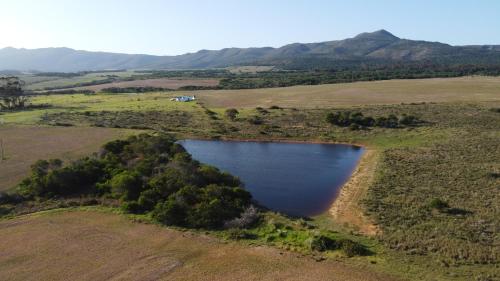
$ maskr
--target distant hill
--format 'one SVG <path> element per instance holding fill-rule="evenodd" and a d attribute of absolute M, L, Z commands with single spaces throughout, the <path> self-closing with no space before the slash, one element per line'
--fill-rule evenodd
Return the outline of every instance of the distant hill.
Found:
<path fill-rule="evenodd" d="M 313 68 L 318 67 L 322 68 L 335 67 L 346 65 L 372 63 L 376 64 L 429 62 L 445 64 L 500 64 L 500 45 L 470 46 L 453 46 L 437 42 L 419 41 L 398 38 L 384 29 L 370 33 L 363 33 L 349 39 L 314 43 L 296 43 L 277 48 L 266 47 L 260 48 L 228 48 L 220 50 L 204 50 L 177 56 L 159 56 L 136 54 L 126 54 L 82 51 L 64 48 L 22 49 L 8 48 L 0 49 L 0 70 L 17 70 L 25 71 L 34 70 L 48 72 L 69 72 L 89 70 L 132 69 L 190 69 L 213 68 L 243 65 L 273 65 L 287 69 Z"/>

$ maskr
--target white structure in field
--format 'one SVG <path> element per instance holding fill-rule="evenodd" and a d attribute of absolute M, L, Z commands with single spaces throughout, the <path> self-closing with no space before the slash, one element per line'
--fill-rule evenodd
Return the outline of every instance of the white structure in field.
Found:
<path fill-rule="evenodd" d="M 183 102 L 187 102 L 196 100 L 196 97 L 194 96 L 177 96 L 179 97 L 175 97 L 170 100 L 172 101 Z"/>

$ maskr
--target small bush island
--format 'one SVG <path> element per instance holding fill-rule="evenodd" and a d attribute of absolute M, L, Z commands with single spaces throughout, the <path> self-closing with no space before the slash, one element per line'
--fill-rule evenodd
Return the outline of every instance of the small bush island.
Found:
<path fill-rule="evenodd" d="M 375 118 L 369 116 L 365 116 L 360 112 L 356 112 L 346 111 L 342 112 L 331 112 L 327 114 L 326 119 L 328 123 L 342 127 L 348 127 L 354 130 L 359 129 L 365 127 L 372 127 L 395 128 L 415 126 L 423 122 L 415 116 L 403 114 L 403 115 L 399 117 L 393 114 L 386 116 L 382 116 Z"/>

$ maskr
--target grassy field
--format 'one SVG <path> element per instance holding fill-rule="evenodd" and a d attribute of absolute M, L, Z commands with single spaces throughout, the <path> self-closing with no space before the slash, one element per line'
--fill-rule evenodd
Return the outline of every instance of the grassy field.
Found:
<path fill-rule="evenodd" d="M 330 260 L 318 263 L 312 258 L 276 249 L 259 246 L 246 246 L 233 242 L 225 242 L 210 236 L 196 233 L 182 232 L 152 225 L 135 223 L 119 215 L 94 211 L 79 211 L 67 212 L 54 211 L 27 216 L 12 220 L 0 221 L 0 279 L 5 280 L 191 280 L 358 280 L 397 280 L 387 275 L 377 273 L 364 268 Z"/>
<path fill-rule="evenodd" d="M 138 112 L 143 111 L 186 111 L 184 112 L 201 111 L 200 107 L 194 103 L 182 103 L 169 101 L 176 94 L 170 93 L 153 93 L 149 94 L 109 94 L 87 95 L 82 94 L 70 95 L 52 95 L 36 97 L 32 100 L 34 104 L 46 104 L 50 107 L 25 111 L 0 113 L 0 124 L 37 124 L 43 116 L 53 113 L 64 112 L 77 112 L 116 111 L 134 111 Z"/>
<path fill-rule="evenodd" d="M 228 107 L 243 108 L 268 107 L 275 105 L 286 107 L 309 108 L 324 108 L 342 106 L 348 106 L 428 102 L 459 102 L 500 101 L 500 77 L 462 77 L 460 78 L 447 78 L 379 81 L 373 82 L 361 82 L 342 84 L 329 84 L 314 86 L 301 86 L 265 89 L 204 91 L 196 94 L 208 107 Z"/>
<path fill-rule="evenodd" d="M 58 125 L 72 126 L 76 129 L 92 127 L 143 129 L 173 133 L 179 138 L 193 137 L 202 138 L 342 142 L 364 144 L 375 153 L 363 169 L 374 173 L 350 185 L 363 187 L 345 206 L 359 214 L 346 220 L 346 216 L 336 218 L 326 214 L 311 220 L 318 228 L 356 237 L 373 250 L 374 256 L 351 259 L 328 257 L 326 265 L 340 259 L 343 265 L 361 267 L 356 273 L 371 275 L 373 270 L 411 280 L 499 280 L 499 238 L 498 233 L 500 210 L 498 194 L 500 168 L 499 164 L 500 114 L 494 109 L 500 107 L 500 79 L 475 77 L 469 78 L 389 81 L 272 89 L 231 91 L 204 91 L 195 93 L 201 98 L 201 103 L 178 103 L 169 101 L 171 94 L 163 93 L 120 95 L 73 95 L 38 97 L 33 102 L 53 104 L 50 108 L 0 115 L 0 119 L 12 126 L 27 124 Z M 325 121 L 326 113 L 345 110 L 361 111 L 365 116 L 377 117 L 381 116 L 411 114 L 424 121 L 421 125 L 395 129 L 375 127 L 359 130 L 331 125 Z M 225 269 L 216 266 L 210 261 L 200 260 L 196 267 L 204 268 L 203 274 L 223 274 Z M 249 280 L 274 278 L 266 275 L 250 275 L 259 266 L 266 269 L 270 266 L 248 262 L 246 268 Z M 240 114 L 233 122 L 224 115 L 225 106 L 238 108 Z M 367 224 L 376 227 L 376 237 L 363 237 L 358 234 Z M 285 256 L 290 254 L 286 243 L 290 237 L 284 237 L 281 244 L 269 244 L 261 249 L 272 251 L 268 246 L 283 248 Z M 20 272 L 26 264 L 18 263 L 6 272 Z M 252 240 L 233 246 L 248 250 L 243 244 L 261 243 Z M 122 219 L 109 217 L 120 227 L 124 227 Z M 227 264 L 235 257 L 225 255 L 221 262 Z M 440 199 L 446 206 L 437 207 L 431 202 Z M 310 257 L 296 258 L 299 263 L 307 264 Z M 285 260 L 283 270 L 288 272 L 288 263 L 295 265 L 292 261 Z M 297 274 L 279 275 L 276 279 L 286 279 Z M 32 225 L 19 223 L 28 233 Z M 311 268 L 318 266 L 320 273 L 323 263 L 312 263 Z M 287 108 L 269 109 L 269 105 L 279 105 Z M 346 102 L 339 102 L 334 95 L 343 96 Z M 8 260 L 0 264 L 0 269 L 12 263 Z M 287 96 L 291 88 L 301 90 Z M 59 213 L 51 218 L 64 217 L 66 213 Z M 22 256 L 26 254 L 13 251 L 14 255 Z M 321 280 L 325 276 L 310 274 Z M 40 238 L 39 243 L 48 243 L 46 239 Z M 134 228 L 142 228 L 142 224 L 134 224 Z M 253 96 L 257 102 L 249 104 Z M 17 239 L 14 233 L 8 239 Z M 181 247 L 190 247 L 187 241 Z M 254 108 L 264 104 L 267 108 Z M 127 248 L 132 255 L 134 248 Z M 23 221 L 16 218 L 10 222 Z M 354 275 L 349 280 L 359 278 Z"/>
<path fill-rule="evenodd" d="M 100 146 L 106 142 L 114 139 L 123 137 L 134 132 L 117 129 L 99 128 L 71 128 L 49 127 L 22 127 L 0 126 L 0 138 L 3 142 L 5 159 L 0 160 L 0 192 L 13 187 L 28 174 L 31 165 L 39 159 L 58 158 L 65 160 L 73 160 L 97 151 Z"/>

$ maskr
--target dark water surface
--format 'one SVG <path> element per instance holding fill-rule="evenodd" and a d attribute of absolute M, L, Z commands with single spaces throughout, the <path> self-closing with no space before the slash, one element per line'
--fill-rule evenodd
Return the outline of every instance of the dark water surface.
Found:
<path fill-rule="evenodd" d="M 317 215 L 327 210 L 335 198 L 339 188 L 345 183 L 352 173 L 364 149 L 359 147 L 339 144 L 321 144 L 262 142 L 217 141 L 197 140 L 185 140 L 180 142 L 193 157 L 198 161 L 212 165 L 239 177 L 244 183 L 246 188 L 260 204 L 274 210 L 292 215 L 303 216 L 310 216 Z"/>

